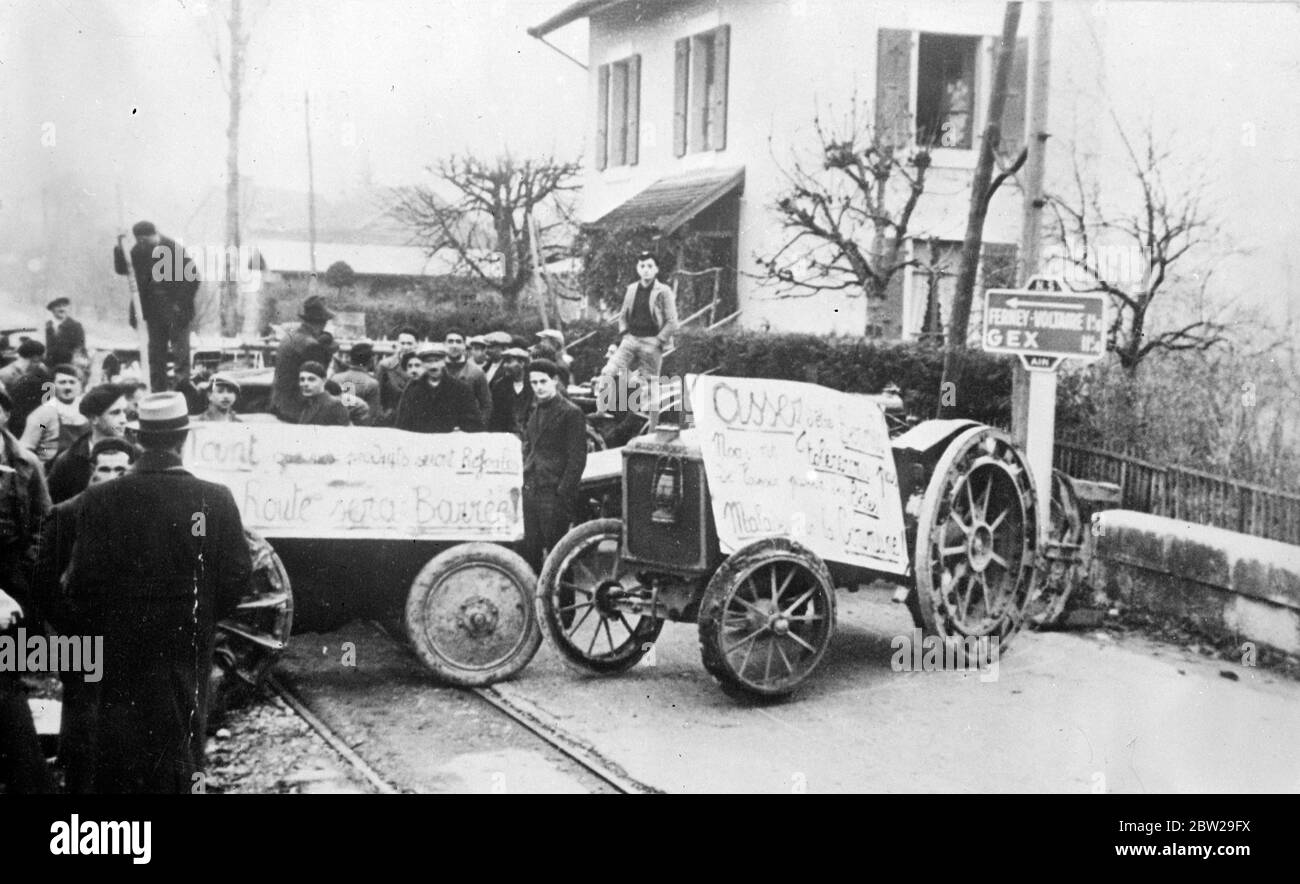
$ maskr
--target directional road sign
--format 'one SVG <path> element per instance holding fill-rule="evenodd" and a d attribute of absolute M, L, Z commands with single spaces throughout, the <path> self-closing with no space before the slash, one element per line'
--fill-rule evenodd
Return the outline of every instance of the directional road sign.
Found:
<path fill-rule="evenodd" d="M 1101 293 L 1080 293 L 1023 289 L 991 289 L 986 292 L 984 315 L 983 348 L 986 352 L 1019 354 L 1028 369 L 1051 370 L 1064 358 L 1097 361 L 1105 353 L 1105 295 Z"/>

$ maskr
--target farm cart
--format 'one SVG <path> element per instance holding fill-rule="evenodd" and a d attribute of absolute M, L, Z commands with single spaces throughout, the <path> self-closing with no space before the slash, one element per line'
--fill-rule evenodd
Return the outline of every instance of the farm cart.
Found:
<path fill-rule="evenodd" d="M 696 622 L 704 665 L 730 695 L 775 698 L 795 690 L 819 664 L 835 631 L 835 588 L 883 578 L 903 585 L 914 622 L 924 633 L 955 644 L 957 655 L 1003 650 L 1023 623 L 1039 567 L 1039 526 L 1031 471 L 1004 432 L 969 421 L 925 421 L 890 440 L 882 412 L 874 400 L 791 382 L 699 377 L 690 380 L 695 429 L 664 428 L 629 443 L 622 451 L 622 519 L 598 518 L 575 527 L 548 554 L 537 589 L 540 615 L 561 654 L 580 668 L 601 674 L 626 670 L 649 650 L 666 621 Z"/>
<path fill-rule="evenodd" d="M 233 617 L 221 623 L 220 653 L 229 671 L 248 684 L 257 685 L 286 646 L 292 632 L 329 630 L 357 617 L 401 621 L 416 655 L 442 680 L 460 686 L 481 686 L 512 676 L 526 665 L 541 643 L 534 603 L 535 575 L 522 558 L 506 545 L 522 537 L 519 497 L 522 465 L 517 438 L 501 434 L 420 435 L 385 429 L 314 427 L 255 422 L 196 425 L 184 453 L 187 469 L 231 488 L 244 520 L 255 571 L 250 590 Z"/>

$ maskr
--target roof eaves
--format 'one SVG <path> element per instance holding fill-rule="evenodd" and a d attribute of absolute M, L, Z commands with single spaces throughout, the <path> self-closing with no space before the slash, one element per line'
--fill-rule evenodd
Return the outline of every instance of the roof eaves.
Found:
<path fill-rule="evenodd" d="M 590 16 L 606 8 L 617 5 L 627 0 L 578 0 L 556 14 L 535 26 L 527 28 L 527 33 L 532 37 L 540 39 L 548 34 L 573 22 Z"/>

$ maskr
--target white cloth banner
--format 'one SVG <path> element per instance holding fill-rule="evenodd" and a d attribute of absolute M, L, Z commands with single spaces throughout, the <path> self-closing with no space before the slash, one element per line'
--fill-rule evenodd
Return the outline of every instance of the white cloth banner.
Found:
<path fill-rule="evenodd" d="M 871 399 L 800 382 L 688 375 L 691 406 L 702 452 L 720 546 L 729 553 L 763 536 L 787 536 L 806 545 L 824 559 L 894 574 L 906 573 L 909 562 L 896 471 L 883 412 Z"/>
<path fill-rule="evenodd" d="M 199 477 L 226 485 L 232 491 L 246 526 L 268 537 L 516 541 L 523 537 L 521 501 L 522 456 L 520 439 L 508 433 L 419 434 L 384 428 L 351 428 L 271 423 L 193 423 L 184 455 L 185 467 Z"/>

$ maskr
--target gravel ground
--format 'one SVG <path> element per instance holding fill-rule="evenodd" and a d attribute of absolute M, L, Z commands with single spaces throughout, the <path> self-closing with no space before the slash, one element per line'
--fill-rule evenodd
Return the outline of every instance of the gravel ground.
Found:
<path fill-rule="evenodd" d="M 375 791 L 354 769 L 278 697 L 268 695 L 227 713 L 207 743 L 208 765 L 206 786 L 208 792 L 239 794 L 255 793 L 294 794 L 329 793 L 364 793 Z"/>

